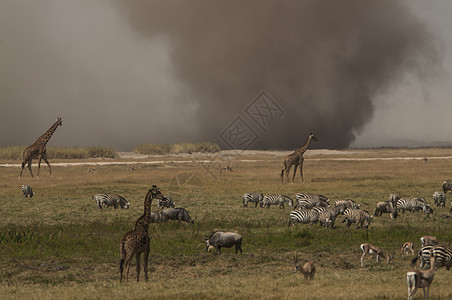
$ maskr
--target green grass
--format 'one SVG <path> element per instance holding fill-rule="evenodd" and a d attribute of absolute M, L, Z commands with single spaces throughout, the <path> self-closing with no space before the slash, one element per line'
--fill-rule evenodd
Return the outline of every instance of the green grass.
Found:
<path fill-rule="evenodd" d="M 53 167 L 54 180 L 43 171 L 39 180 L 33 179 L 27 174 L 18 180 L 18 168 L 0 167 L 0 292 L 2 299 L 91 299 L 192 298 L 325 299 L 406 299 L 405 273 L 410 270 L 411 256 L 400 256 L 400 248 L 405 241 L 413 241 L 418 250 L 420 235 L 433 235 L 446 244 L 452 241 L 452 221 L 441 217 L 448 214 L 449 208 L 434 208 L 434 216 L 426 217 L 421 213 L 406 213 L 393 220 L 386 216 L 373 218 L 369 229 L 346 228 L 338 216 L 335 229 L 324 229 L 317 225 L 286 226 L 290 209 L 243 207 L 241 197 L 245 192 L 280 193 L 293 197 L 298 192 L 320 193 L 333 200 L 351 198 L 372 214 L 377 202 L 387 200 L 389 194 L 396 192 L 405 197 L 423 197 L 431 204 L 433 191 L 440 190 L 442 181 L 448 178 L 452 164 L 451 159 L 409 160 L 340 161 L 337 157 L 354 157 L 353 151 L 336 155 L 310 155 L 308 150 L 304 163 L 305 183 L 297 175 L 295 184 L 281 184 L 279 176 L 283 155 L 238 155 L 230 158 L 232 172 L 212 168 L 208 172 L 195 162 L 173 163 L 169 157 L 164 158 L 165 163 L 154 165 L 137 164 L 132 172 L 122 165 L 101 166 L 94 172 L 88 172 L 84 166 Z M 185 207 L 195 221 L 194 225 L 182 223 L 151 224 L 149 231 L 151 239 L 150 282 L 135 283 L 135 266 L 131 267 L 131 283 L 118 283 L 119 240 L 123 234 L 132 229 L 136 220 L 143 213 L 143 202 L 146 191 L 156 183 L 164 194 L 170 194 L 178 206 Z M 217 256 L 206 252 L 204 245 L 198 246 L 213 230 L 238 231 L 243 237 L 243 254 L 235 255 L 233 249 L 223 249 L 223 255 Z M 368 242 L 381 246 L 384 251 L 397 254 L 391 264 L 375 264 L 375 258 L 366 258 L 366 267 L 361 269 L 359 244 Z M 129 210 L 111 208 L 99 210 L 90 196 L 99 193 L 119 193 L 132 204 Z M 430 293 L 432 299 L 447 299 L 452 297 L 450 286 L 452 273 L 443 268 L 437 271 Z M 295 253 L 303 260 L 308 259 L 316 261 L 317 273 L 313 282 L 305 282 L 303 276 L 291 272 Z M 451 149 L 415 149 L 412 154 L 416 156 L 452 156 Z M 36 194 L 32 199 L 22 197 L 19 187 L 25 183 L 31 185 Z M 358 151 L 355 157 L 377 157 L 383 149 Z M 393 156 L 400 157 L 398 150 L 393 149 Z M 404 149 L 404 156 L 410 156 L 408 150 Z M 382 156 L 391 157 L 386 151 Z M 153 202 L 152 210 L 158 209 Z"/>

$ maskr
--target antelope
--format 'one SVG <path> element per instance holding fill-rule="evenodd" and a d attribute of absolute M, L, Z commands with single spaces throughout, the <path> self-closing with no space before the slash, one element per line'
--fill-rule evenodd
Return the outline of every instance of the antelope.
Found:
<path fill-rule="evenodd" d="M 376 260 L 378 264 L 379 262 L 379 258 L 381 257 L 387 260 L 388 265 L 393 258 L 394 258 L 395 254 L 391 255 L 388 255 L 383 252 L 380 247 L 368 243 L 364 243 L 360 245 L 360 247 L 363 253 L 361 259 L 361 267 L 364 267 L 364 260 L 365 256 L 370 255 L 376 255 Z"/>
<path fill-rule="evenodd" d="M 435 259 L 433 255 L 431 255 L 430 264 L 430 268 L 427 270 L 416 270 L 410 271 L 406 273 L 406 278 L 408 290 L 408 300 L 411 300 L 418 288 L 423 288 L 424 299 L 428 299 L 430 286 L 434 278 L 435 268 Z"/>
<path fill-rule="evenodd" d="M 436 237 L 432 236 L 422 236 L 420 239 L 422 246 L 423 247 L 429 245 L 433 246 L 438 244 L 438 241 Z"/>
<path fill-rule="evenodd" d="M 414 249 L 413 251 L 414 243 L 412 242 L 405 242 L 402 247 L 401 250 L 402 254 L 408 255 L 408 251 L 412 251 L 411 252 L 414 256 Z"/>
<path fill-rule="evenodd" d="M 313 279 L 316 272 L 315 264 L 314 261 L 309 261 L 305 262 L 302 266 L 298 262 L 298 257 L 297 255 L 294 259 L 295 267 L 294 265 L 293 273 L 295 273 L 298 271 L 302 273 L 305 277 L 306 280 L 311 280 Z"/>

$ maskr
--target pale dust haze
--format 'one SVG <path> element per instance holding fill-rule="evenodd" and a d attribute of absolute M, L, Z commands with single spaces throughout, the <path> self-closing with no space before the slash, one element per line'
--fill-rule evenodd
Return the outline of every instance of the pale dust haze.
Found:
<path fill-rule="evenodd" d="M 146 1 L 49 1 L 23 1 L 5 0 L 0 2 L 0 127 L 0 146 L 32 144 L 60 115 L 64 120 L 50 141 L 49 145 L 79 146 L 104 145 L 127 151 L 140 144 L 151 142 L 167 143 L 211 141 L 218 142 L 220 133 L 239 115 L 260 136 L 251 147 L 267 149 L 290 149 L 302 145 L 308 134 L 313 131 L 320 140 L 314 147 L 327 148 L 341 148 L 349 146 L 372 119 L 378 100 L 409 76 L 429 79 L 442 60 L 437 39 L 405 1 L 384 0 L 376 1 L 349 0 L 343 1 Z M 264 90 L 284 110 L 282 115 L 260 128 L 248 118 L 244 110 Z"/>

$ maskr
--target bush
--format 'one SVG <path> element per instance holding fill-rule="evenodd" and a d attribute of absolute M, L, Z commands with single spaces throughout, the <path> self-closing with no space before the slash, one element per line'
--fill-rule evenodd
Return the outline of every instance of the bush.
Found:
<path fill-rule="evenodd" d="M 150 143 L 137 146 L 133 151 L 139 154 L 150 155 L 156 155 L 175 154 L 196 152 L 207 153 L 212 153 L 220 151 L 222 149 L 218 145 L 210 142 L 206 142 L 202 143 L 183 143 L 175 144 L 169 145 L 171 144 L 154 144 Z"/>
<path fill-rule="evenodd" d="M 117 157 L 117 153 L 114 149 L 107 147 L 71 147 L 73 148 L 65 147 L 47 147 L 47 157 L 50 159 L 76 159 L 99 158 L 113 158 Z M 12 146 L 10 147 L 0 148 L 0 159 L 5 160 L 22 160 L 22 154 L 25 148 L 24 146 Z"/>

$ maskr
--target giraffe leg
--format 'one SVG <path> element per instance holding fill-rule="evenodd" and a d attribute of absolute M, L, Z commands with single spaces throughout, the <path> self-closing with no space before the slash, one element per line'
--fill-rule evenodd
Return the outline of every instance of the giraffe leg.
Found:
<path fill-rule="evenodd" d="M 43 156 L 41 155 L 40 154 L 38 161 L 38 166 L 37 179 L 39 179 L 40 167 Z"/>
<path fill-rule="evenodd" d="M 128 282 L 129 271 L 131 259 L 133 257 L 129 255 L 127 255 L 125 261 L 125 270 L 126 282 Z"/>
<path fill-rule="evenodd" d="M 148 281 L 148 260 L 150 249 L 148 246 L 144 252 L 144 270 L 145 280 Z"/>
<path fill-rule="evenodd" d="M 32 168 L 31 167 L 32 161 L 30 161 L 32 160 L 28 161 L 27 166 L 32 177 L 34 177 L 32 172 Z"/>
<path fill-rule="evenodd" d="M 295 165 L 294 167 L 294 171 L 292 179 L 292 185 L 294 182 L 294 180 L 298 166 L 299 165 Z"/>
<path fill-rule="evenodd" d="M 286 174 L 286 175 L 287 183 L 291 182 L 289 180 L 289 175 L 292 165 L 290 165 L 286 168 L 286 172 L 285 170 Z"/>
<path fill-rule="evenodd" d="M 47 159 L 46 155 L 44 155 L 43 158 L 45 162 L 48 166 L 49 168 L 50 176 L 53 180 L 53 178 L 52 172 L 50 164 Z"/>
<path fill-rule="evenodd" d="M 136 264 L 137 278 L 137 282 L 139 282 L 140 268 L 140 262 L 141 256 L 141 252 L 140 252 L 136 254 Z"/>
<path fill-rule="evenodd" d="M 302 181 L 303 182 L 304 182 L 303 173 L 303 160 L 305 159 L 303 159 L 300 164 L 300 174 Z"/>

